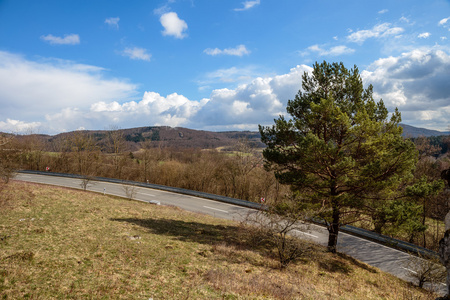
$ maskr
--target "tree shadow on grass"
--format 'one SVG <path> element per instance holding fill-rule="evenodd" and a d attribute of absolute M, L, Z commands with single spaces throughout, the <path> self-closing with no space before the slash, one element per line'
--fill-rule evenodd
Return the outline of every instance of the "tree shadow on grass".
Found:
<path fill-rule="evenodd" d="M 195 242 L 205 244 L 215 245 L 219 243 L 223 243 L 235 245 L 241 244 L 236 234 L 241 230 L 238 226 L 213 225 L 196 222 L 188 222 L 179 220 L 163 219 L 149 219 L 127 218 L 120 218 L 116 219 L 111 219 L 112 221 L 125 222 L 135 224 L 147 229 L 152 233 L 160 235 L 170 236 L 178 240 L 190 242 Z"/>
<path fill-rule="evenodd" d="M 229 262 L 240 263 L 243 258 L 233 250 L 242 250 L 262 254 L 266 257 L 272 257 L 271 246 L 261 240 L 257 232 L 252 231 L 250 228 L 243 226 L 234 226 L 214 225 L 197 222 L 188 222 L 179 220 L 165 219 L 149 219 L 127 218 L 110 219 L 119 222 L 126 222 L 140 226 L 146 229 L 151 233 L 171 237 L 176 240 L 187 242 L 193 242 L 212 246 L 211 251 L 217 251 L 223 254 L 216 257 L 216 259 L 222 259 Z M 259 261 L 246 261 L 256 266 L 260 266 L 265 263 L 263 260 Z M 198 253 L 204 256 L 208 256 L 209 251 Z M 272 265 L 270 262 L 269 267 L 277 268 L 276 263 Z"/>
<path fill-rule="evenodd" d="M 351 274 L 355 267 L 363 269 L 371 273 L 378 273 L 376 269 L 371 267 L 366 264 L 359 261 L 349 256 L 342 253 L 338 253 L 330 259 L 323 260 L 318 262 L 319 268 L 325 271 L 332 273 L 341 273 L 347 275 Z"/>
<path fill-rule="evenodd" d="M 251 264 L 258 266 L 263 265 L 275 269 L 279 268 L 278 255 L 274 242 L 266 237 L 264 232 L 253 227 L 242 224 L 235 226 L 215 225 L 192 221 L 190 222 L 180 220 L 166 219 L 159 219 L 119 218 L 109 219 L 118 222 L 125 222 L 140 226 L 147 230 L 151 233 L 170 237 L 175 240 L 186 242 L 193 242 L 212 246 L 211 252 L 218 251 L 224 255 L 219 255 L 217 259 L 223 259 L 229 262 L 241 263 L 243 259 Z M 350 273 L 350 268 L 346 264 L 336 263 L 331 266 L 322 266 L 323 269 L 333 272 L 340 272 L 346 274 Z M 245 260 L 245 251 L 249 251 L 262 256 L 270 260 Z M 314 258 L 314 253 L 308 253 L 305 259 L 296 259 L 301 263 L 305 263 Z M 243 250 L 242 255 L 233 250 Z M 209 254 L 201 252 L 200 255 L 206 256 Z"/>

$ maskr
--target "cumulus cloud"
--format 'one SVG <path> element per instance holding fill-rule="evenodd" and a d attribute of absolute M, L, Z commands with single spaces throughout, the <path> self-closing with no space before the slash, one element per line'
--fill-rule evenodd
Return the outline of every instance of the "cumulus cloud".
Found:
<path fill-rule="evenodd" d="M 337 56 L 345 54 L 351 54 L 355 52 L 355 50 L 344 45 L 336 46 L 329 49 L 325 49 L 318 45 L 314 45 L 309 47 L 306 49 L 312 52 L 315 52 L 321 56 Z"/>
<path fill-rule="evenodd" d="M 6 121 L 0 121 L 0 131 L 4 132 L 13 133 L 39 133 L 39 129 L 42 123 L 38 122 L 27 122 L 16 120 L 6 119 Z"/>
<path fill-rule="evenodd" d="M 113 17 L 105 19 L 104 23 L 109 25 L 112 28 L 119 29 L 119 24 L 118 24 L 120 20 L 120 18 L 118 17 Z"/>
<path fill-rule="evenodd" d="M 151 57 L 151 54 L 147 53 L 147 50 L 143 48 L 135 47 L 133 48 L 126 48 L 122 53 L 122 55 L 129 57 L 131 59 L 135 60 L 139 60 L 150 61 Z"/>
<path fill-rule="evenodd" d="M 248 10 L 260 4 L 260 0 L 255 0 L 251 1 L 246 1 L 242 2 L 243 6 L 242 8 L 237 8 L 233 10 L 237 11 L 243 11 Z"/>
<path fill-rule="evenodd" d="M 178 17 L 177 13 L 173 12 L 169 12 L 161 15 L 160 20 L 161 24 L 164 28 L 164 31 L 162 31 L 163 36 L 164 35 L 174 36 L 175 38 L 182 39 L 187 36 L 185 32 L 186 31 L 188 27 L 186 22 Z"/>
<path fill-rule="evenodd" d="M 157 126 L 170 126 L 174 127 L 189 124 L 189 120 L 194 117 L 201 106 L 209 100 L 205 99 L 200 101 L 190 100 L 183 96 L 176 93 L 171 94 L 165 97 L 155 92 L 145 92 L 141 101 L 132 101 L 121 103 L 114 101 L 109 102 L 103 101 L 96 102 L 91 105 L 89 109 L 81 111 L 77 109 L 64 109 L 57 113 L 46 116 L 48 122 L 52 124 L 59 124 L 60 128 L 75 128 L 75 124 L 81 125 L 86 128 L 100 128 L 106 124 L 116 124 L 121 127 L 126 128 L 143 126 L 151 124 Z"/>
<path fill-rule="evenodd" d="M 361 30 L 354 32 L 347 36 L 347 38 L 350 42 L 354 42 L 360 44 L 364 43 L 364 41 L 370 38 L 380 38 L 398 35 L 404 31 L 404 29 L 400 27 L 394 27 L 389 23 L 385 23 L 374 26 L 372 29 L 366 30 Z"/>
<path fill-rule="evenodd" d="M 390 10 L 386 9 L 383 9 L 377 12 L 380 14 L 384 14 L 388 12 Z"/>
<path fill-rule="evenodd" d="M 41 39 L 53 45 L 73 45 L 80 44 L 80 39 L 78 34 L 68 34 L 64 35 L 64 37 L 53 36 L 52 34 L 47 34 L 49 35 L 45 35 L 41 36 Z"/>
<path fill-rule="evenodd" d="M 241 56 L 250 54 L 250 51 L 244 46 L 246 45 L 239 45 L 234 48 L 227 48 L 222 50 L 218 48 L 213 48 L 215 49 L 208 48 L 204 50 L 204 54 L 205 53 L 212 56 L 221 55 L 225 55 L 238 56 L 243 57 Z"/>
<path fill-rule="evenodd" d="M 201 108 L 191 122 L 193 126 L 203 128 L 212 128 L 216 130 L 241 129 L 247 129 L 256 130 L 258 124 L 262 124 L 267 125 L 273 123 L 273 119 L 285 113 L 285 109 L 288 99 L 293 99 L 295 95 L 301 87 L 301 78 L 305 71 L 310 72 L 311 68 L 304 65 L 300 65 L 291 69 L 288 74 L 279 75 L 271 77 L 260 77 L 253 79 L 250 83 L 240 85 L 234 89 L 219 89 L 213 90 L 208 101 Z"/>
<path fill-rule="evenodd" d="M 404 123 L 427 128 L 441 130 L 445 130 L 450 119 L 450 87 L 447 82 L 450 77 L 450 56 L 441 50 L 430 49 L 432 50 L 415 50 L 408 52 L 396 57 L 391 57 L 380 59 L 371 64 L 367 70 L 362 72 L 363 82 L 373 84 L 376 97 L 383 99 L 391 112 L 396 106 L 401 110 Z M 430 116 L 433 116 L 432 121 Z"/>
<path fill-rule="evenodd" d="M 260 77 L 256 77 L 254 70 L 233 68 L 219 70 L 210 74 L 213 80 L 224 80 L 228 78 L 236 81 L 228 88 L 214 89 L 207 99 L 191 99 L 176 93 L 164 96 L 152 91 L 146 91 L 140 99 L 131 98 L 137 87 L 122 80 L 114 79 L 105 79 L 105 70 L 94 66 L 80 65 L 65 61 L 53 62 L 32 62 L 16 55 L 0 52 L 0 128 L 27 128 L 34 127 L 45 133 L 56 133 L 80 128 L 97 129 L 113 124 L 123 128 L 154 125 L 179 126 L 197 129 L 214 130 L 256 130 L 258 124 L 271 125 L 280 114 L 284 114 L 288 99 L 293 99 L 300 88 L 304 72 L 312 72 L 311 66 L 298 65 L 285 74 Z M 447 82 L 450 77 L 450 56 L 442 50 L 430 49 L 411 51 L 398 56 L 380 59 L 372 63 L 369 68 L 361 73 L 365 84 L 374 84 L 375 100 L 382 98 L 391 112 L 397 106 L 402 113 L 403 122 L 411 125 L 441 130 L 446 130 L 450 116 L 450 87 Z M 246 82 L 235 86 L 244 71 L 247 77 Z"/>
<path fill-rule="evenodd" d="M 256 130 L 258 124 L 270 125 L 278 115 L 285 113 L 285 109 L 288 99 L 293 99 L 301 85 L 301 77 L 305 71 L 310 72 L 312 68 L 302 65 L 291 69 L 289 73 L 281 75 L 255 78 L 247 84 L 243 84 L 233 89 L 214 89 L 208 99 L 191 100 L 184 96 L 176 93 L 164 96 L 154 92 L 145 92 L 140 101 L 129 100 L 122 102 L 113 98 L 100 100 L 78 105 L 59 106 L 58 110 L 51 110 L 45 114 L 45 118 L 39 125 L 47 132 L 54 133 L 72 130 L 82 127 L 89 129 L 103 128 L 109 124 L 115 124 L 124 128 L 153 125 L 176 126 L 210 130 Z M 6 126 L 0 122 L 0 126 Z M 40 114 L 44 113 L 41 109 Z"/>
<path fill-rule="evenodd" d="M 53 113 L 67 107 L 87 107 L 97 101 L 105 101 L 109 102 L 114 99 L 128 99 L 136 94 L 137 86 L 124 80 L 113 78 L 109 79 L 105 78 L 106 72 L 101 68 L 93 66 L 80 64 L 62 60 L 46 60 L 42 62 L 30 61 L 18 55 L 0 51 L 0 104 L 2 108 L 0 112 L 0 120 L 31 120 L 35 122 L 42 122 L 43 115 Z"/>
<path fill-rule="evenodd" d="M 432 35 L 428 32 L 424 32 L 426 33 L 422 33 L 418 35 L 418 38 L 427 38 L 431 36 Z"/>

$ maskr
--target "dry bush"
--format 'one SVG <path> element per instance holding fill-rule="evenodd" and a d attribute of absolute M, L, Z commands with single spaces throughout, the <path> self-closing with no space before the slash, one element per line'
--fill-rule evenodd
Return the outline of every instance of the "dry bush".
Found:
<path fill-rule="evenodd" d="M 438 285 L 446 281 L 446 276 L 447 276 L 445 267 L 443 267 L 438 257 L 426 257 L 420 254 L 417 256 L 410 254 L 409 258 L 405 262 L 404 267 L 408 272 L 409 276 L 416 282 L 418 287 L 422 288 L 424 284 L 429 283 L 433 285 Z"/>
<path fill-rule="evenodd" d="M 241 151 L 227 152 L 220 152 L 213 150 L 162 148 L 156 148 L 146 147 L 134 153 L 119 150 L 125 148 L 121 147 L 120 138 L 112 139 L 111 147 L 103 146 L 105 152 L 93 151 L 97 148 L 90 143 L 90 147 L 86 151 L 81 147 L 67 149 L 67 143 L 59 147 L 60 152 L 56 153 L 45 152 L 39 149 L 37 138 L 31 144 L 23 143 L 19 148 L 23 149 L 21 157 L 17 159 L 21 168 L 43 171 L 49 165 L 52 171 L 57 172 L 79 174 L 81 168 L 81 175 L 88 175 L 146 182 L 189 189 L 257 202 L 263 197 L 267 199 L 278 199 L 287 191 L 287 187 L 278 184 L 272 172 L 268 172 L 262 167 L 261 154 L 250 148 L 240 147 Z M 119 146 L 113 148 L 115 139 Z M 27 142 L 31 139 L 27 137 Z"/>
<path fill-rule="evenodd" d="M 82 176 L 80 184 L 81 188 L 86 191 L 88 186 L 94 179 L 94 177 L 93 176 L 85 175 L 86 176 Z"/>
<path fill-rule="evenodd" d="M 153 170 L 152 174 L 150 174 L 150 182 L 169 186 L 173 186 L 177 187 L 182 177 L 184 170 L 187 166 L 179 162 L 175 161 L 165 161 L 159 163 Z"/>
<path fill-rule="evenodd" d="M 123 184 L 122 187 L 127 199 L 131 200 L 134 199 L 137 193 L 137 187 L 133 185 L 131 185 Z"/>
<path fill-rule="evenodd" d="M 298 231 L 302 232 L 308 229 L 308 226 L 302 222 L 305 218 L 304 214 L 300 212 L 289 212 L 282 215 L 273 210 L 250 213 L 241 226 L 247 233 L 246 235 L 248 240 L 258 246 L 265 246 L 270 251 L 274 250 L 276 257 L 279 262 L 280 269 L 284 269 L 291 263 L 310 254 L 313 248 L 313 243 L 300 239 L 296 237 Z"/>
<path fill-rule="evenodd" d="M 13 198 L 13 194 L 7 189 L 7 184 L 3 182 L 0 181 L 0 209 L 2 209 L 6 208 L 9 204 L 12 198 Z"/>

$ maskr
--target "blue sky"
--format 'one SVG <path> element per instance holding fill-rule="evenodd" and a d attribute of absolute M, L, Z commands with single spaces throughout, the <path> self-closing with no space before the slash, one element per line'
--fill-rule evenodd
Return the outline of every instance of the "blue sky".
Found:
<path fill-rule="evenodd" d="M 301 77 L 316 61 L 343 62 L 349 68 L 357 64 L 365 84 L 373 84 L 376 100 L 382 98 L 390 111 L 398 106 L 405 124 L 444 131 L 450 126 L 450 0 L 410 1 L 381 1 L 237 0 L 105 1 L 64 0 L 50 1 L 0 0 L 0 131 L 23 133 L 34 132 L 51 134 L 79 129 L 104 129 L 113 126 L 124 128 L 157 125 L 219 131 L 230 130 L 257 130 L 258 124 L 271 125 L 274 119 L 285 112 L 287 100 L 292 99 L 301 87 Z"/>

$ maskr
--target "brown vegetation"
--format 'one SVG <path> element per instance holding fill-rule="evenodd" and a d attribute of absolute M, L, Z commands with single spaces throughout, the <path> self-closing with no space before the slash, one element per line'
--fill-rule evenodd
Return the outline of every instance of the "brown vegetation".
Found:
<path fill-rule="evenodd" d="M 276 260 L 276 249 L 254 247 L 253 243 L 242 235 L 239 224 L 203 215 L 185 212 L 173 207 L 157 206 L 81 191 L 23 183 L 12 181 L 8 188 L 15 191 L 10 208 L 1 212 L 0 219 L 0 293 L 4 299 L 85 299 L 303 299 L 435 299 L 436 295 L 414 287 L 392 276 L 343 255 L 329 255 L 324 248 L 315 246 L 314 251 L 281 271 Z"/>
<path fill-rule="evenodd" d="M 250 139 L 236 139 L 239 133 L 220 133 L 202 132 L 180 128 L 158 127 L 145 127 L 147 128 L 121 130 L 114 128 L 108 131 L 78 131 L 59 135 L 49 139 L 40 135 L 17 136 L 7 148 L 16 150 L 8 160 L 14 168 L 44 171 L 48 166 L 52 172 L 73 173 L 84 176 L 86 185 L 93 176 L 108 177 L 152 183 L 189 189 L 257 202 L 262 198 L 273 203 L 285 198 L 290 192 L 289 187 L 278 183 L 272 172 L 265 171 L 260 149 L 254 147 L 256 138 L 247 132 L 240 134 Z M 448 201 L 450 192 L 445 190 L 437 194 L 420 200 L 423 208 L 421 222 L 428 228 L 422 234 L 395 228 L 388 223 L 379 232 L 436 250 L 444 230 L 442 220 L 450 208 Z M 424 176 L 430 181 L 440 178 L 441 171 L 450 168 L 449 152 L 442 152 L 450 142 L 450 138 L 415 138 L 415 143 L 420 155 L 415 174 L 417 180 Z M 223 147 L 216 149 L 189 148 L 188 145 L 210 145 L 204 141 L 219 141 Z M 373 220 L 364 215 L 356 225 L 371 230 L 376 229 Z M 184 148 L 167 147 L 179 143 L 187 142 Z M 6 155 L 7 151 L 2 151 L 1 155 Z"/>

